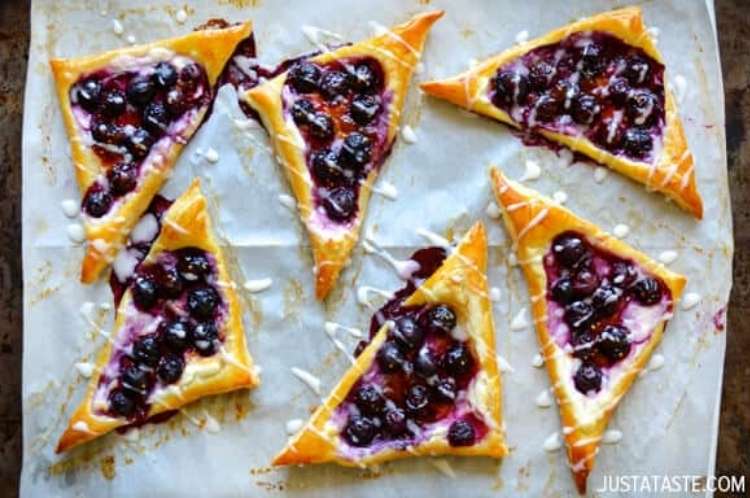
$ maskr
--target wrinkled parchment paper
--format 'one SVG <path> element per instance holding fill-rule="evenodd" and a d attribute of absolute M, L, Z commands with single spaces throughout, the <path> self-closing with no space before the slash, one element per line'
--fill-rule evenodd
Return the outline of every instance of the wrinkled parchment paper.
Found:
<path fill-rule="evenodd" d="M 546 372 L 531 365 L 538 346 L 531 327 L 511 332 L 510 322 L 529 304 L 522 273 L 508 263 L 509 241 L 500 222 L 485 213 L 491 199 L 487 173 L 489 164 L 501 165 L 512 179 L 522 177 L 527 159 L 541 166 L 542 177 L 527 184 L 548 195 L 564 190 L 569 208 L 609 230 L 619 223 L 631 227 L 626 240 L 654 257 L 673 250 L 678 258 L 669 266 L 689 276 L 687 291 L 701 294 L 700 304 L 686 311 L 679 307 L 657 352 L 665 363 L 636 382 L 609 425 L 623 433 L 619 444 L 603 444 L 588 486 L 599 489 L 605 475 L 644 474 L 708 474 L 714 466 L 725 335 L 713 323 L 722 323 L 731 280 L 732 230 L 726 171 L 722 88 L 712 8 L 699 0 L 644 3 L 646 22 L 654 28 L 678 97 L 706 208 L 705 219 L 699 223 L 660 196 L 612 172 L 597 184 L 592 164 L 568 164 L 549 149 L 525 147 L 508 129 L 411 90 L 402 119 L 419 137 L 415 144 L 398 141 L 381 177 L 399 189 L 396 202 L 375 194 L 364 226 L 379 244 L 401 259 L 428 242 L 415 232 L 419 226 L 447 236 L 462 234 L 478 218 L 487 224 L 491 244 L 489 281 L 502 295 L 494 307 L 498 352 L 513 369 L 504 373 L 504 409 L 511 454 L 501 462 L 479 458 L 411 459 L 361 471 L 328 465 L 272 470 L 268 462 L 286 441 L 285 421 L 306 418 L 321 398 L 291 373 L 294 366 L 319 376 L 323 396 L 346 370 L 349 362 L 323 331 L 326 319 L 366 330 L 371 312 L 357 302 L 357 288 L 364 285 L 393 290 L 402 285 L 386 261 L 359 248 L 326 305 L 315 302 L 309 246 L 296 214 L 278 200 L 290 190 L 270 154 L 264 131 L 246 123 L 231 88 L 222 89 L 212 116 L 184 152 L 164 192 L 172 198 L 182 192 L 194 175 L 200 176 L 239 285 L 247 279 L 272 278 L 272 288 L 254 295 L 243 290 L 247 344 L 263 370 L 260 388 L 204 400 L 165 423 L 123 435 L 113 434 L 62 457 L 53 454 L 55 444 L 87 383 L 74 364 L 91 359 L 112 326 L 111 294 L 105 282 L 86 287 L 77 282 L 83 249 L 67 238 L 68 219 L 59 207 L 64 199 L 79 199 L 48 60 L 52 56 L 73 56 L 184 33 L 212 17 L 254 21 L 260 59 L 267 63 L 314 48 L 301 28 L 316 25 L 355 41 L 372 33 L 368 20 L 390 26 L 428 8 L 443 7 L 448 11 L 430 35 L 417 81 L 450 75 L 513 43 L 522 30 L 534 37 L 571 20 L 619 6 L 615 1 L 548 2 L 543 0 L 438 2 L 386 0 L 291 2 L 224 0 L 170 3 L 161 0 L 59 1 L 34 1 L 24 129 L 23 249 L 25 293 L 25 331 L 23 385 L 24 457 L 22 490 L 25 496 L 412 496 L 562 496 L 575 494 L 563 452 L 544 452 L 543 441 L 560 428 L 556 407 L 538 408 L 533 400 L 549 385 Z M 337 337 L 351 352 L 357 340 L 341 331 Z M 209 147 L 219 152 L 217 164 L 204 159 Z"/>

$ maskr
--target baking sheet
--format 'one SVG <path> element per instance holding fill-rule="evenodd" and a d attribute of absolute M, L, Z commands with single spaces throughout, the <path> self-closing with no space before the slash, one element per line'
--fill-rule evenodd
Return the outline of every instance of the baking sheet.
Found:
<path fill-rule="evenodd" d="M 655 28 L 673 86 L 681 98 L 681 111 L 705 203 L 705 218 L 700 224 L 661 197 L 613 173 L 597 183 L 592 164 L 571 164 L 548 149 L 526 147 L 504 127 L 411 91 L 402 117 L 419 138 L 413 145 L 399 140 L 380 178 L 398 188 L 396 201 L 374 195 L 364 226 L 381 246 L 400 259 L 427 243 L 415 228 L 459 236 L 478 218 L 487 224 L 490 243 L 490 284 L 501 291 L 494 308 L 498 352 L 513 370 L 504 372 L 504 409 L 511 454 L 501 462 L 480 458 L 411 459 L 368 469 L 344 469 L 331 465 L 272 470 L 268 461 L 286 442 L 286 421 L 306 418 L 321 398 L 291 374 L 294 366 L 319 376 L 323 396 L 346 370 L 349 361 L 325 335 L 326 319 L 366 330 L 371 312 L 356 301 L 360 285 L 393 290 L 401 285 L 386 261 L 359 248 L 326 305 L 315 302 L 309 248 L 297 216 L 278 199 L 290 190 L 269 153 L 264 132 L 248 123 L 237 106 L 231 88 L 222 89 L 213 114 L 182 155 L 164 194 L 179 196 L 194 175 L 202 177 L 217 228 L 225 242 L 236 281 L 271 277 L 273 286 L 262 294 L 243 293 L 249 349 L 263 370 L 260 388 L 200 401 L 166 423 L 123 436 L 113 434 L 62 457 L 53 455 L 54 446 L 86 385 L 74 364 L 92 358 L 111 325 L 111 294 L 105 282 L 85 287 L 77 281 L 83 250 L 66 236 L 70 221 L 59 208 L 62 200 L 79 198 L 48 62 L 50 56 L 73 56 L 184 33 L 212 17 L 254 21 L 260 59 L 268 63 L 312 49 L 302 25 L 322 27 L 353 41 L 371 35 L 371 21 L 389 26 L 430 8 L 446 8 L 446 16 L 436 24 L 428 40 L 418 81 L 455 74 L 470 63 L 511 45 L 523 30 L 533 37 L 572 20 L 621 5 L 610 1 L 546 2 L 542 0 L 441 2 L 385 0 L 306 2 L 214 1 L 169 3 L 162 1 L 34 1 L 24 123 L 23 162 L 24 353 L 23 388 L 24 456 L 21 493 L 26 496 L 353 496 L 575 496 L 564 452 L 545 452 L 543 442 L 560 427 L 556 407 L 538 408 L 533 401 L 548 385 L 546 372 L 531 365 L 538 346 L 531 327 L 511 332 L 510 323 L 529 302 L 521 272 L 508 262 L 509 242 L 500 222 L 485 213 L 491 199 L 487 173 L 489 164 L 501 165 L 511 178 L 522 177 L 527 159 L 539 163 L 543 176 L 528 185 L 546 194 L 565 191 L 571 209 L 609 230 L 622 222 L 631 228 L 626 240 L 654 257 L 671 250 L 679 257 L 668 266 L 689 276 L 687 291 L 701 294 L 700 302 L 688 311 L 679 307 L 658 350 L 665 367 L 647 373 L 624 399 L 609 426 L 623 433 L 619 444 L 603 444 L 588 486 L 596 491 L 606 475 L 645 474 L 707 475 L 713 472 L 725 337 L 721 326 L 731 283 L 732 236 L 724 141 L 723 93 L 711 7 L 700 1 L 644 2 L 645 22 Z M 211 147 L 220 153 L 215 165 L 200 154 Z M 356 340 L 341 332 L 338 338 L 352 351 Z"/>

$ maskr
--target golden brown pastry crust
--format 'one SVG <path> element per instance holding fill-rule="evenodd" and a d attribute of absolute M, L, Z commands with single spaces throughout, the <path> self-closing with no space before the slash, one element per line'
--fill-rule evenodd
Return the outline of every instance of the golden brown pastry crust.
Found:
<path fill-rule="evenodd" d="M 364 218 L 372 187 L 380 168 L 373 169 L 364 181 L 360 190 L 358 201 L 358 214 L 349 226 L 334 230 L 321 230 L 313 221 L 313 203 L 312 180 L 304 156 L 304 142 L 296 126 L 285 120 L 282 105 L 281 94 L 288 73 L 283 73 L 275 78 L 246 92 L 243 99 L 257 111 L 271 136 L 277 159 L 282 165 L 297 201 L 300 216 L 309 233 L 315 263 L 316 297 L 323 300 L 333 287 L 342 269 L 345 265 L 358 238 L 361 223 Z M 392 28 L 388 33 L 378 36 L 316 56 L 311 61 L 323 64 L 342 58 L 369 56 L 379 61 L 386 76 L 386 91 L 391 91 L 393 96 L 389 108 L 389 123 L 387 135 L 387 144 L 391 144 L 396 136 L 401 112 L 413 71 L 419 60 L 429 29 L 442 15 L 443 11 L 434 11 L 415 16 L 410 21 Z"/>
<path fill-rule="evenodd" d="M 69 59 L 54 59 L 50 61 L 61 106 L 64 123 L 71 143 L 71 155 L 80 192 L 84 193 L 107 169 L 97 154 L 86 144 L 73 113 L 69 96 L 71 86 L 82 76 L 110 66 L 120 57 L 142 57 L 150 55 L 157 61 L 176 55 L 188 57 L 204 66 L 210 86 L 214 85 L 237 44 L 251 34 L 251 24 L 247 22 L 223 29 L 213 29 L 197 31 L 181 37 L 153 42 L 148 44 L 113 50 L 98 55 Z M 160 161 L 155 161 L 152 154 L 144 161 L 152 160 L 153 167 L 143 175 L 136 190 L 125 196 L 115 209 L 98 220 L 82 214 L 88 244 L 82 265 L 81 281 L 85 283 L 94 282 L 119 251 L 133 227 L 163 185 L 186 142 L 173 141 Z M 209 105 L 205 105 L 197 110 L 195 117 L 181 135 L 189 139 L 201 124 Z"/>
<path fill-rule="evenodd" d="M 499 458 L 507 454 L 502 413 L 501 381 L 495 354 L 494 328 L 486 276 L 487 251 L 484 225 L 477 223 L 438 270 L 427 280 L 404 302 L 405 306 L 429 303 L 446 303 L 456 310 L 459 323 L 465 327 L 470 336 L 472 348 L 479 359 L 480 367 L 475 385 L 482 385 L 484 389 L 476 389 L 475 408 L 482 411 L 490 429 L 480 443 L 466 447 L 451 447 L 446 438 L 435 437 L 408 450 L 386 449 L 356 460 L 349 459 L 338 451 L 340 436 L 329 420 L 338 406 L 346 397 L 352 387 L 373 362 L 378 349 L 387 337 L 388 327 L 384 325 L 346 373 L 328 397 L 312 416 L 305 427 L 289 441 L 286 447 L 273 461 L 274 465 L 333 462 L 346 466 L 363 466 L 412 456 L 435 455 L 487 456 Z"/>
<path fill-rule="evenodd" d="M 628 7 L 583 19 L 554 30 L 543 36 L 513 47 L 479 64 L 468 71 L 453 78 L 422 83 L 421 88 L 427 93 L 517 128 L 521 127 L 509 114 L 492 104 L 487 95 L 491 80 L 499 67 L 540 46 L 556 43 L 573 33 L 584 31 L 602 31 L 612 34 L 632 46 L 640 48 L 653 59 L 664 65 L 662 57 L 643 22 L 640 7 Z M 645 185 L 648 189 L 662 192 L 700 220 L 703 213 L 702 201 L 697 188 L 692 155 L 688 148 L 676 101 L 669 88 L 665 85 L 665 108 L 666 120 L 664 130 L 662 151 L 652 164 L 632 160 L 614 155 L 598 147 L 584 137 L 575 137 L 542 129 L 535 130 L 546 138 L 583 154 Z"/>
<path fill-rule="evenodd" d="M 648 272 L 664 281 L 671 293 L 673 310 L 679 300 L 686 283 L 686 278 L 671 271 L 642 253 L 604 232 L 595 225 L 580 218 L 553 201 L 506 178 L 499 169 L 493 168 L 491 172 L 492 185 L 496 199 L 501 208 L 506 227 L 512 238 L 519 262 L 524 272 L 532 300 L 532 309 L 539 342 L 560 412 L 568 456 L 579 491 L 584 494 L 588 475 L 592 469 L 599 442 L 614 409 L 648 361 L 654 349 L 660 342 L 668 316 L 664 318 L 654 330 L 646 345 L 636 356 L 623 375 L 607 393 L 599 393 L 594 408 L 581 406 L 583 397 L 570 382 L 563 382 L 569 374 L 566 362 L 569 356 L 550 335 L 547 324 L 547 301 L 538 297 L 546 295 L 547 281 L 542 259 L 558 234 L 570 230 L 585 234 L 589 242 L 602 249 L 636 262 Z"/>
<path fill-rule="evenodd" d="M 215 259 L 218 281 L 224 284 L 218 288 L 227 304 L 227 317 L 221 326 L 220 333 L 224 338 L 221 351 L 210 357 L 190 356 L 186 361 L 186 370 L 179 382 L 173 385 L 177 390 L 165 390 L 152 402 L 149 416 L 176 409 L 204 396 L 218 394 L 241 388 L 251 388 L 259 385 L 259 379 L 252 359 L 247 350 L 242 320 L 241 306 L 232 281 L 229 275 L 224 257 L 213 233 L 205 199 L 200 190 L 200 182 L 196 179 L 185 193 L 179 197 L 164 215 L 161 231 L 144 261 L 153 261 L 160 253 L 187 247 L 196 247 L 210 253 Z M 106 341 L 96 360 L 97 373 L 90 380 L 85 397 L 72 415 L 67 427 L 58 444 L 56 452 L 61 452 L 101 436 L 114 429 L 128 424 L 127 419 L 111 417 L 97 413 L 93 406 L 93 398 L 100 381 L 100 373 L 109 360 L 112 352 L 112 341 Z M 132 297 L 129 288 L 123 295 L 117 315 L 112 338 L 123 328 Z M 189 367 L 203 373 L 190 379 L 186 374 Z"/>

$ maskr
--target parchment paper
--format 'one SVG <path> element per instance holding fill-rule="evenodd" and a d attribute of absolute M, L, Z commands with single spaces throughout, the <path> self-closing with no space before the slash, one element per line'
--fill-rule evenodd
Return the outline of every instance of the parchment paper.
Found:
<path fill-rule="evenodd" d="M 264 131 L 248 126 L 229 87 L 221 91 L 214 113 L 183 154 L 164 192 L 173 197 L 182 192 L 194 175 L 202 176 L 216 225 L 227 246 L 236 280 L 272 277 L 273 287 L 260 294 L 243 293 L 249 349 L 263 369 L 260 388 L 201 401 L 166 423 L 123 436 L 113 434 L 62 457 L 53 455 L 54 446 L 86 385 L 74 364 L 91 358 L 111 326 L 111 294 L 105 282 L 86 287 L 77 282 L 83 247 L 73 244 L 65 233 L 70 221 L 60 209 L 61 200 L 79 198 L 48 62 L 49 57 L 88 54 L 127 44 L 129 35 L 139 42 L 184 33 L 212 17 L 254 21 L 260 59 L 268 64 L 312 48 L 301 27 L 315 25 L 354 41 L 371 34 L 370 20 L 389 26 L 431 7 L 448 10 L 432 31 L 424 55 L 425 70 L 415 80 L 453 75 L 471 63 L 513 44 L 517 34 L 526 29 L 532 38 L 576 18 L 620 6 L 617 1 L 374 1 L 276 2 L 235 0 L 170 3 L 161 0 L 34 2 L 24 124 L 23 233 L 25 331 L 23 385 L 24 456 L 22 491 L 25 496 L 414 496 L 566 496 L 575 494 L 564 452 L 545 453 L 542 442 L 560 427 L 556 407 L 538 408 L 533 401 L 549 385 L 545 370 L 531 366 L 538 346 L 532 328 L 511 332 L 510 321 L 529 304 L 522 273 L 507 263 L 509 241 L 500 222 L 485 213 L 491 199 L 487 173 L 489 164 L 498 164 L 514 179 L 522 176 L 526 159 L 537 161 L 543 172 L 540 179 L 527 184 L 543 193 L 567 192 L 569 208 L 609 230 L 623 222 L 632 229 L 625 240 L 656 258 L 667 249 L 678 253 L 670 267 L 689 276 L 687 291 L 701 294 L 700 304 L 686 311 L 679 307 L 657 352 L 665 357 L 665 366 L 638 379 L 609 425 L 623 433 L 620 444 L 603 444 L 588 486 L 596 491 L 607 474 L 705 474 L 713 472 L 725 336 L 713 322 L 722 323 L 731 281 L 732 234 L 725 159 L 723 96 L 712 8 L 699 0 L 647 2 L 643 6 L 647 23 L 658 30 L 659 46 L 667 62 L 668 76 L 681 96 L 681 111 L 707 212 L 700 223 L 656 194 L 612 172 L 597 184 L 592 164 L 567 164 L 549 149 L 526 147 L 504 127 L 419 94 L 413 87 L 402 120 L 416 130 L 417 144 L 397 143 L 381 177 L 398 188 L 397 201 L 373 195 L 365 225 L 378 243 L 400 259 L 428 243 L 415 232 L 419 226 L 444 235 L 461 235 L 478 218 L 487 224 L 491 244 L 489 280 L 502 294 L 494 308 L 498 352 L 514 369 L 504 374 L 504 409 L 511 454 L 501 462 L 480 458 L 412 459 L 363 470 L 326 465 L 286 469 L 269 469 L 270 458 L 286 443 L 285 422 L 290 419 L 306 419 L 320 398 L 290 372 L 296 366 L 319 376 L 323 396 L 347 369 L 348 360 L 325 335 L 326 319 L 366 330 L 371 312 L 356 301 L 357 287 L 364 285 L 393 290 L 402 285 L 386 261 L 359 248 L 326 305 L 315 302 L 308 241 L 295 213 L 279 202 L 279 194 L 290 194 L 285 180 L 269 153 Z M 214 165 L 199 154 L 211 147 L 220 153 Z M 351 352 L 356 340 L 342 332 L 338 337 Z M 121 36 L 112 30 L 115 17 L 124 27 Z M 183 25 L 178 20 L 181 8 L 188 14 Z"/>

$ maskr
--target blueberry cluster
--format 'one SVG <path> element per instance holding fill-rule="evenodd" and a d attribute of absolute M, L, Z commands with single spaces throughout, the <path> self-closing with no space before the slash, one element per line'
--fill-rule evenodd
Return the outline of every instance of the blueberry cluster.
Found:
<path fill-rule="evenodd" d="M 140 266 L 130 286 L 134 305 L 141 311 L 161 317 L 161 323 L 156 333 L 139 336 L 134 342 L 130 354 L 124 355 L 120 361 L 120 371 L 116 386 L 110 393 L 110 409 L 114 415 L 129 418 L 138 418 L 146 415 L 148 411 L 147 397 L 157 381 L 165 385 L 179 381 L 185 366 L 185 356 L 193 351 L 202 356 L 210 356 L 216 353 L 221 338 L 215 321 L 223 300 L 213 284 L 214 269 L 206 253 L 198 248 L 185 248 L 171 254 L 175 257 L 164 258 L 163 262 Z"/>
<path fill-rule="evenodd" d="M 557 43 L 537 48 L 521 58 L 519 63 L 513 62 L 499 68 L 491 83 L 490 97 L 495 105 L 509 112 L 515 107 L 521 108 L 525 125 L 547 127 L 561 131 L 572 125 L 598 146 L 615 154 L 621 154 L 633 159 L 647 160 L 654 146 L 653 137 L 660 135 L 664 122 L 663 66 L 638 49 L 631 47 L 608 33 L 576 33 Z"/>
<path fill-rule="evenodd" d="M 619 259 L 593 247 L 578 233 L 566 232 L 557 236 L 552 243 L 550 256 L 544 259 L 548 274 L 553 273 L 557 277 L 548 284 L 550 297 L 564 309 L 563 319 L 571 331 L 570 340 L 574 355 L 583 361 L 574 375 L 574 383 L 579 391 L 584 393 L 600 391 L 602 379 L 602 367 L 611 366 L 626 357 L 631 350 L 630 331 L 622 323 L 620 315 L 627 303 L 633 300 L 644 306 L 655 305 L 661 301 L 665 286 L 657 279 L 649 276 L 641 276 L 633 263 Z M 594 258 L 607 263 L 603 265 L 594 265 Z"/>
<path fill-rule="evenodd" d="M 169 62 L 159 62 L 145 71 L 113 73 L 102 72 L 84 77 L 71 88 L 71 101 L 90 114 L 90 133 L 95 143 L 93 148 L 103 161 L 110 165 L 106 178 L 93 184 L 84 195 L 83 210 L 90 216 L 98 218 L 108 213 L 114 200 L 134 190 L 137 185 L 140 165 L 155 142 L 167 132 L 171 123 L 190 109 L 208 102 L 210 98 L 210 90 L 204 69 L 196 63 L 190 63 L 179 69 Z"/>

